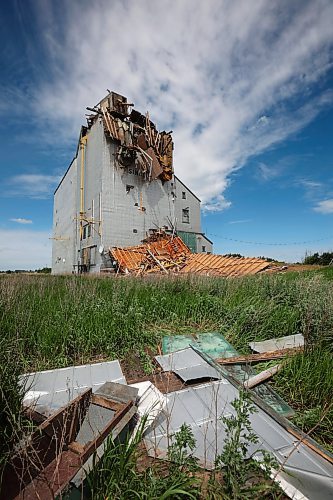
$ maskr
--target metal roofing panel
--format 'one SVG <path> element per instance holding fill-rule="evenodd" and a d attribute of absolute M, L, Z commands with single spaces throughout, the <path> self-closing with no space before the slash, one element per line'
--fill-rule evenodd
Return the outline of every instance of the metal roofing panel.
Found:
<path fill-rule="evenodd" d="M 116 383 L 126 384 L 118 359 L 113 361 L 69 367 L 37 372 L 21 375 L 19 381 L 28 393 L 24 401 L 25 405 L 33 405 L 39 411 L 49 415 L 59 408 L 65 405 L 75 397 L 91 386 L 94 393 L 107 381 L 118 382 Z"/>
<path fill-rule="evenodd" d="M 223 424 L 219 418 L 222 414 L 226 416 L 235 413 L 231 403 L 239 395 L 236 387 L 224 381 L 217 381 L 195 387 L 191 387 L 169 394 L 168 399 L 163 411 L 157 418 L 145 437 L 145 442 L 149 455 L 163 458 L 167 458 L 167 449 L 173 439 L 172 435 L 179 430 L 183 423 L 190 425 L 196 439 L 196 447 L 193 453 L 199 460 L 200 464 L 209 469 L 213 469 L 216 456 L 222 452 L 225 436 L 225 432 Z M 251 446 L 248 451 L 249 455 L 253 453 L 260 455 L 260 450 L 263 449 L 274 455 L 278 462 L 284 465 L 283 477 L 305 495 L 312 499 L 324 500 L 332 498 L 333 490 L 333 467 L 329 462 L 296 438 L 260 407 L 256 405 L 256 412 L 250 416 L 251 426 L 259 439 L 259 443 Z"/>
<path fill-rule="evenodd" d="M 191 335 L 179 335 L 163 337 L 162 343 L 163 353 L 169 353 L 174 352 L 174 358 L 176 355 L 175 351 L 181 351 L 188 347 L 192 346 L 196 349 L 207 354 L 213 359 L 237 356 L 238 352 L 233 347 L 220 333 L 214 332 Z M 280 414 L 289 417 L 294 415 L 294 410 L 267 384 L 260 384 L 252 390 L 265 401 L 265 403 Z M 224 367 L 236 379 L 242 383 L 257 372 L 249 365 L 236 365 Z M 197 353 L 197 357 L 192 359 L 199 361 L 200 356 Z M 182 377 L 185 381 L 190 379 Z M 178 372 L 176 373 L 180 376 L 182 375 Z"/>
<path fill-rule="evenodd" d="M 198 354 L 190 347 L 186 349 L 165 355 L 160 355 L 155 357 L 156 360 L 160 365 L 164 371 L 172 371 L 178 375 L 184 382 L 191 380 L 206 378 L 215 379 L 221 379 L 221 374 L 211 366 Z"/>
<path fill-rule="evenodd" d="M 258 342 L 250 342 L 249 345 L 252 350 L 259 353 L 267 352 L 281 349 L 294 348 L 304 346 L 304 338 L 302 334 L 297 334 L 293 335 L 277 338 Z"/>

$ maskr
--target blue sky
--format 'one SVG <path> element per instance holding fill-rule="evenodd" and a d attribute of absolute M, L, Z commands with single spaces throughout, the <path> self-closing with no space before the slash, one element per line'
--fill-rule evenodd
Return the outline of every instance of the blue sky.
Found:
<path fill-rule="evenodd" d="M 152 119 L 162 128 L 174 130 L 176 174 L 203 200 L 203 228 L 214 243 L 214 252 L 269 256 L 288 261 L 301 260 L 306 252 L 333 250 L 333 173 L 332 164 L 333 82 L 332 59 L 333 35 L 333 3 L 329 0 L 295 1 L 280 0 L 196 1 L 80 1 L 17 0 L 2 3 L 0 98 L 1 157 L 0 214 L 0 269 L 35 268 L 50 265 L 52 226 L 52 193 L 73 156 L 80 126 L 84 121 L 85 108 L 98 102 L 108 87 L 124 94 L 142 111 L 149 109 Z"/>

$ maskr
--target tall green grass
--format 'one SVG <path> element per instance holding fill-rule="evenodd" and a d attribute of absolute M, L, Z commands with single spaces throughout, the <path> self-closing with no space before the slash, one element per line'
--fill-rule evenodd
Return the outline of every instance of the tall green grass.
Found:
<path fill-rule="evenodd" d="M 27 371 L 53 368 L 82 363 L 102 357 L 124 359 L 134 353 L 147 363 L 146 349 L 156 352 L 157 346 L 164 334 L 207 331 L 220 331 L 241 352 L 248 352 L 248 342 L 299 333 L 304 335 L 308 345 L 320 348 L 321 356 L 305 355 L 295 359 L 277 378 L 279 388 L 291 403 L 295 400 L 302 410 L 314 410 L 322 405 L 325 398 L 322 381 L 331 380 L 328 374 L 332 372 L 331 356 L 333 333 L 333 285 L 330 273 L 292 273 L 276 275 L 264 275 L 235 279 L 184 277 L 144 279 L 120 278 L 98 278 L 74 276 L 65 277 L 21 275 L 0 276 L 0 360 L 1 410 L 4 415 L 4 407 L 10 400 L 11 419 L 2 418 L 1 424 L 12 437 L 10 426 L 19 417 L 20 397 L 15 388 L 18 374 Z M 317 396 L 310 392 L 313 381 L 307 385 L 314 373 L 318 390 Z"/>
<path fill-rule="evenodd" d="M 333 285 L 320 274 L 305 276 L 299 275 L 269 275 L 230 280 L 214 278 L 191 278 L 157 279 L 150 281 L 127 278 L 115 279 L 104 279 L 69 276 L 64 277 L 42 276 L 5 276 L 0 278 L 0 318 L 2 335 L 0 347 L 15 341 L 14 360 L 26 369 L 49 368 L 83 361 L 101 355 L 108 357 L 124 357 L 130 351 L 151 347 L 154 351 L 164 332 L 175 333 L 183 329 L 198 331 L 219 330 L 241 351 L 247 352 L 249 341 L 266 339 L 296 333 L 303 333 L 310 343 L 332 344 L 333 318 Z"/>

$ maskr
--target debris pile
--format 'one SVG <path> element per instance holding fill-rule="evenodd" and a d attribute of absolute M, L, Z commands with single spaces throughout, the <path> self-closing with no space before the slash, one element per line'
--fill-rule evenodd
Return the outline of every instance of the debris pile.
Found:
<path fill-rule="evenodd" d="M 216 458 L 222 452 L 226 435 L 226 426 L 221 416 L 233 415 L 234 410 L 231 404 L 237 398 L 242 387 L 247 386 L 256 411 L 251 416 L 251 427 L 259 439 L 250 443 L 247 454 L 261 461 L 263 449 L 274 457 L 278 466 L 272 477 L 290 498 L 317 498 L 323 500 L 333 497 L 333 457 L 285 418 L 285 409 L 280 405 L 274 392 L 268 397 L 259 392 L 257 385 L 268 377 L 255 380 L 251 372 L 244 370 L 242 378 L 230 367 L 221 366 L 221 360 L 225 357 L 236 360 L 237 352 L 219 333 L 206 333 L 192 336 L 177 335 L 163 338 L 163 354 L 155 356 L 156 372 L 142 381 L 134 381 L 128 385 L 118 360 L 88 365 L 58 369 L 21 375 L 20 382 L 26 393 L 24 400 L 25 413 L 35 426 L 30 435 L 19 444 L 4 469 L 3 478 L 7 490 L 0 493 L 0 499 L 35 498 L 51 499 L 69 494 L 78 496 L 87 482 L 87 477 L 104 454 L 108 436 L 121 441 L 128 436 L 133 439 L 143 418 L 145 422 L 143 441 L 148 455 L 156 459 L 169 459 L 168 450 L 176 434 L 184 423 L 190 426 L 195 439 L 195 447 L 192 452 L 202 467 L 209 470 L 215 468 Z M 287 350 L 299 349 L 299 338 L 291 348 L 289 338 Z"/>
<path fill-rule="evenodd" d="M 164 230 L 160 230 L 153 233 L 142 242 L 142 245 L 123 248 L 115 247 L 109 249 L 110 257 L 116 264 L 117 271 L 121 273 L 138 275 L 142 275 L 148 273 L 158 273 L 167 274 L 172 273 L 195 274 L 209 276 L 234 277 L 239 276 L 252 275 L 269 269 L 272 271 L 279 269 L 267 261 L 259 258 L 235 257 L 226 256 L 202 253 L 202 254 L 191 253 L 191 251 L 179 236 L 168 234 Z"/>
<path fill-rule="evenodd" d="M 159 178 L 162 182 L 171 181 L 173 173 L 173 147 L 172 132 L 158 131 L 154 123 L 150 120 L 148 111 L 145 116 L 133 109 L 129 111 L 133 104 L 127 103 L 127 98 L 114 92 L 109 92 L 111 93 L 93 108 L 86 108 L 95 113 L 87 116 L 88 128 L 101 116 L 106 136 L 111 138 L 118 143 L 117 151 L 115 156 L 120 167 L 129 167 L 134 165 L 146 181 L 151 181 Z"/>
<path fill-rule="evenodd" d="M 136 276 L 144 274 L 155 273 L 162 273 L 167 274 L 170 272 L 179 272 L 185 264 L 190 253 L 189 249 L 184 243 L 180 237 L 169 235 L 162 231 L 160 231 L 153 234 L 143 241 L 142 245 L 123 248 L 113 247 L 110 251 L 111 258 L 116 262 L 118 271 L 125 274 L 132 273 Z"/>

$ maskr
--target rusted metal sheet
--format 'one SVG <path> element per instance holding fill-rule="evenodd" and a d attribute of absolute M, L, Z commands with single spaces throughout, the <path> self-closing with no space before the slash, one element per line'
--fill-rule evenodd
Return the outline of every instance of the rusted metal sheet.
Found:
<path fill-rule="evenodd" d="M 238 276 L 252 275 L 264 270 L 270 266 L 270 263 L 263 259 L 242 257 L 241 258 L 224 256 L 211 254 L 191 254 L 188 258 L 186 264 L 182 269 L 181 273 L 192 273 L 210 276 L 225 276 L 229 277 Z"/>

